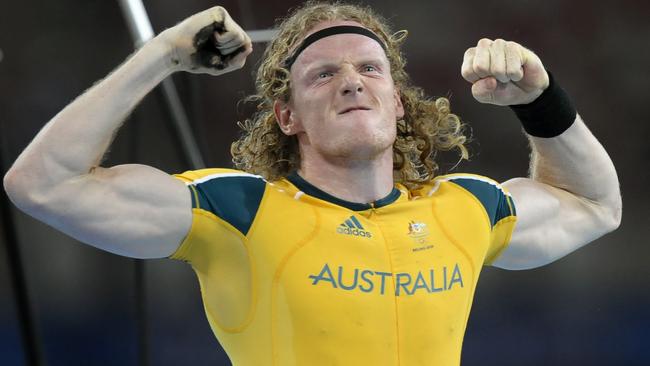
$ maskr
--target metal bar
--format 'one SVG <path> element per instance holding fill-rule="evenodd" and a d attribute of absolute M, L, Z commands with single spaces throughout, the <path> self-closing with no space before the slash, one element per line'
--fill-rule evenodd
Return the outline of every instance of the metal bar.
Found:
<path fill-rule="evenodd" d="M 140 47 L 154 36 L 154 32 L 143 4 L 141 0 L 118 0 L 120 5 L 129 29 L 135 44 L 136 49 Z"/>
<path fill-rule="evenodd" d="M 252 43 L 258 43 L 269 42 L 277 37 L 278 30 L 274 29 L 266 29 L 262 30 L 249 30 L 245 32 L 250 36 Z"/>
<path fill-rule="evenodd" d="M 170 77 L 162 82 L 163 93 L 172 117 L 173 124 L 181 142 L 181 146 L 187 160 L 194 169 L 204 168 L 205 164 L 191 129 L 187 115 L 178 95 L 176 88 Z M 140 47 L 149 40 L 154 37 L 154 32 L 143 4 L 141 0 L 118 0 L 126 20 L 136 48 Z M 254 43 L 268 42 L 275 38 L 277 34 L 277 30 L 273 29 L 266 29 L 264 30 L 252 30 L 246 31 Z"/>
<path fill-rule="evenodd" d="M 200 169 L 206 167 L 191 129 L 187 115 L 171 78 L 162 81 L 162 91 L 172 118 L 172 123 L 177 133 L 180 140 L 182 150 L 188 162 L 193 169 Z M 134 42 L 136 48 L 140 47 L 154 36 L 154 32 L 143 4 L 141 0 L 118 0 Z"/>
<path fill-rule="evenodd" d="M 180 138 L 181 146 L 189 162 L 193 169 L 201 169 L 206 167 L 202 157 L 190 126 L 189 120 L 186 113 L 172 78 L 167 78 L 161 83 L 163 96 L 166 102 L 166 105 L 172 118 L 176 132 Z"/>
<path fill-rule="evenodd" d="M 38 332 L 31 307 L 30 297 L 25 278 L 23 266 L 10 204 L 8 198 L 4 189 L 0 189 L 0 219 L 4 228 L 4 241 L 5 241 L 11 285 L 14 295 L 15 303 L 23 346 L 23 351 L 26 365 L 35 366 L 43 365 L 43 355 Z M 8 146 L 7 141 L 0 141 L 0 171 L 3 177 L 8 169 L 9 162 L 5 161 L 7 152 L 2 146 Z M 7 136 L 1 132 L 2 128 L 2 123 L 0 123 L 0 140 L 6 140 L 1 136 Z"/>

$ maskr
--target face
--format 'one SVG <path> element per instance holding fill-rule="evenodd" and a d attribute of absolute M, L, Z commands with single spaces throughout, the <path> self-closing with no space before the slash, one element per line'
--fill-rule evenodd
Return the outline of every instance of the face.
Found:
<path fill-rule="evenodd" d="M 400 99 L 391 76 L 389 62 L 381 46 L 374 39 L 358 34 L 339 34 L 320 39 L 309 46 L 301 53 L 291 68 L 291 80 L 292 92 L 290 102 L 286 103 L 276 102 L 275 109 L 277 119 L 283 132 L 290 135 L 297 135 L 303 160 L 309 154 L 319 154 L 322 158 L 370 159 L 391 149 L 396 135 L 396 122 L 404 113 Z M 361 25 L 350 21 L 323 22 L 310 31 L 309 34 L 324 28 L 339 25 Z"/>

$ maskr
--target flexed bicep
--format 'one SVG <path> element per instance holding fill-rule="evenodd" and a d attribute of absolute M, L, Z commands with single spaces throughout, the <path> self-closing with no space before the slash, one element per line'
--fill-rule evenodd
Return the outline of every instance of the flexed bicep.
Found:
<path fill-rule="evenodd" d="M 176 250 L 189 230 L 192 218 L 191 207 L 191 197 L 188 189 L 183 182 L 157 169 L 143 165 L 130 164 L 106 168 L 97 167 L 91 173 L 70 179 L 55 186 L 46 194 L 39 193 L 39 197 L 28 201 L 33 203 L 20 208 L 32 216 L 65 233 L 81 241 L 106 251 L 125 256 L 139 258 L 160 258 L 169 256 Z"/>
<path fill-rule="evenodd" d="M 527 178 L 514 178 L 502 184 L 510 192 L 517 209 L 518 221 L 508 246 L 492 265 L 506 269 L 526 269 L 538 267 L 552 262 L 568 254 L 612 230 L 607 220 L 607 210 L 597 203 L 562 189 L 555 187 Z"/>

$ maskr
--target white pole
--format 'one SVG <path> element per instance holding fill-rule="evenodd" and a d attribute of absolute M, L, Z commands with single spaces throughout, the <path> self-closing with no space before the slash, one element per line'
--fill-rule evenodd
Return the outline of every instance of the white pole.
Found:
<path fill-rule="evenodd" d="M 179 136 L 182 149 L 188 161 L 194 169 L 206 168 L 195 138 L 190 126 L 188 118 L 172 79 L 168 78 L 162 81 L 162 92 L 170 112 L 173 124 Z M 153 38 L 154 34 L 150 21 L 143 4 L 141 0 L 119 0 L 122 10 L 133 39 L 136 50 L 149 40 Z"/>
<path fill-rule="evenodd" d="M 154 33 L 150 21 L 143 4 L 141 0 L 119 0 L 119 2 L 126 19 L 128 27 L 134 40 L 136 49 L 140 47 L 147 41 L 154 37 Z"/>

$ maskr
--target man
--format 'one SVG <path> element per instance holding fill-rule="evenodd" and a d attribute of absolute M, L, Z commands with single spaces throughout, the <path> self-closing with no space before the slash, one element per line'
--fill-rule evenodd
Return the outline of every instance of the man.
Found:
<path fill-rule="evenodd" d="M 533 150 L 531 178 L 515 178 L 501 185 L 485 177 L 468 174 L 436 176 L 432 155 L 438 150 L 458 149 L 465 156 L 461 125 L 444 98 L 431 102 L 408 81 L 399 49 L 404 33 L 391 34 L 382 20 L 368 9 L 352 6 L 309 3 L 282 22 L 278 38 L 268 47 L 258 74 L 258 113 L 244 124 L 245 136 L 232 146 L 234 161 L 242 170 L 210 169 L 170 176 L 149 166 L 128 165 L 105 168 L 98 166 L 117 128 L 142 97 L 172 72 L 185 71 L 218 75 L 241 67 L 252 50 L 250 40 L 222 7 L 206 10 L 161 33 L 115 71 L 56 115 L 28 146 L 5 177 L 4 184 L 14 203 L 26 212 L 84 242 L 121 255 L 140 258 L 171 257 L 189 262 L 198 275 L 209 323 L 234 365 L 316 365 L 320 364 L 427 365 L 457 365 L 470 307 L 481 268 L 485 263 L 508 269 L 532 268 L 552 262 L 619 226 L 622 205 L 613 163 L 534 53 L 513 42 L 483 39 L 466 52 L 461 73 L 472 85 L 472 93 L 479 102 L 513 106 L 530 139 Z"/>

